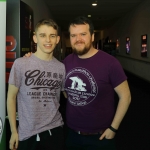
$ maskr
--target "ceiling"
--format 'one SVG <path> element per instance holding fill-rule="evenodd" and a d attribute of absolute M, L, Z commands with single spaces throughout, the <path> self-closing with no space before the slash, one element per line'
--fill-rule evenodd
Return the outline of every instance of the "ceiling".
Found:
<path fill-rule="evenodd" d="M 140 4 L 143 0 L 97 0 L 97 3 L 98 5 L 94 7 L 91 5 L 93 1 L 94 0 L 44 0 L 50 11 L 54 19 L 61 28 L 62 32 L 63 31 L 67 30 L 69 21 L 74 18 L 81 15 L 85 16 L 90 15 L 91 15 L 91 18 L 90 18 L 94 24 L 95 30 L 101 30 L 110 26 L 115 23 L 118 19 L 130 11 L 132 11 L 136 6 Z"/>

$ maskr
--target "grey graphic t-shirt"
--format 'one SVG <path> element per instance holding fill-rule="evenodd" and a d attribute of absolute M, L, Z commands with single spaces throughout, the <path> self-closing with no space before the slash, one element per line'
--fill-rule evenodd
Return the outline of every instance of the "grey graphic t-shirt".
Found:
<path fill-rule="evenodd" d="M 15 86 L 19 88 L 19 90 L 17 96 L 18 111 L 19 123 L 18 131 L 19 133 L 19 140 L 21 141 L 26 139 L 36 134 L 59 126 L 63 124 L 62 117 L 59 111 L 57 110 L 59 109 L 60 91 L 64 91 L 64 88 L 65 69 L 64 65 L 56 59 L 54 57 L 51 61 L 47 61 L 41 60 L 33 55 L 29 58 L 20 58 L 16 59 L 12 67 L 9 79 L 9 84 L 15 85 Z"/>

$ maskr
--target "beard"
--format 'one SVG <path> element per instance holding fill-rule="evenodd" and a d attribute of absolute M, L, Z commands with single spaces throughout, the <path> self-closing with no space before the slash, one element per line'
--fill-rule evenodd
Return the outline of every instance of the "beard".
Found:
<path fill-rule="evenodd" d="M 73 49 L 73 53 L 78 55 L 81 56 L 89 52 L 89 51 L 92 46 L 92 44 L 90 44 L 86 46 L 81 50 L 80 50 L 74 47 L 71 49 Z"/>

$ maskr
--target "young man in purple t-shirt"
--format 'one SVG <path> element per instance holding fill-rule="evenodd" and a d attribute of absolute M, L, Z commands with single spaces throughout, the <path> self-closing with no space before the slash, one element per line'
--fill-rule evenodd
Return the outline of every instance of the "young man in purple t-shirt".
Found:
<path fill-rule="evenodd" d="M 62 129 L 63 122 L 62 117 L 59 110 L 60 91 L 64 91 L 63 87 L 65 76 L 65 68 L 63 64 L 53 57 L 53 52 L 55 47 L 59 41 L 60 37 L 58 35 L 58 26 L 53 20 L 49 19 L 43 19 L 38 22 L 35 27 L 35 34 L 33 37 L 35 43 L 37 43 L 37 51 L 29 57 L 24 57 L 16 59 L 12 67 L 9 79 L 9 86 L 7 99 L 7 103 L 8 115 L 10 124 L 11 132 L 11 136 L 9 145 L 10 149 L 27 150 L 63 150 L 64 143 L 63 128 Z M 19 124 L 18 129 L 16 123 L 16 104 L 17 102 Z"/>
<path fill-rule="evenodd" d="M 103 150 L 107 149 L 111 150 L 115 150 L 114 138 L 116 133 L 123 118 L 126 113 L 129 106 L 131 100 L 130 91 L 128 86 L 127 79 L 121 66 L 119 62 L 112 56 L 100 50 L 95 49 L 92 44 L 94 40 L 94 29 L 93 25 L 90 20 L 82 16 L 75 19 L 71 22 L 69 26 L 70 38 L 71 45 L 73 50 L 73 54 L 71 54 L 65 58 L 64 62 L 66 70 L 65 89 L 67 95 L 66 122 L 69 129 L 67 140 L 67 146 L 68 150 Z M 115 109 L 114 95 L 114 91 L 116 92 L 119 98 L 117 109 Z"/>

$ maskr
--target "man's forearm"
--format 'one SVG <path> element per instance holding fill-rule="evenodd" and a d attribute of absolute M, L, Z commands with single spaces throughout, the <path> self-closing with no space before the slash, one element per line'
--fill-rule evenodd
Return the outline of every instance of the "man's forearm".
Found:
<path fill-rule="evenodd" d="M 11 132 L 13 133 L 17 132 L 16 121 L 16 100 L 12 100 L 8 99 L 7 102 L 7 108 L 8 116 L 10 124 Z"/>
<path fill-rule="evenodd" d="M 126 100 L 124 99 L 120 99 L 118 103 L 117 109 L 113 120 L 111 126 L 116 129 L 118 129 L 120 124 L 124 117 L 127 111 L 131 101 L 131 97 L 129 96 Z"/>

